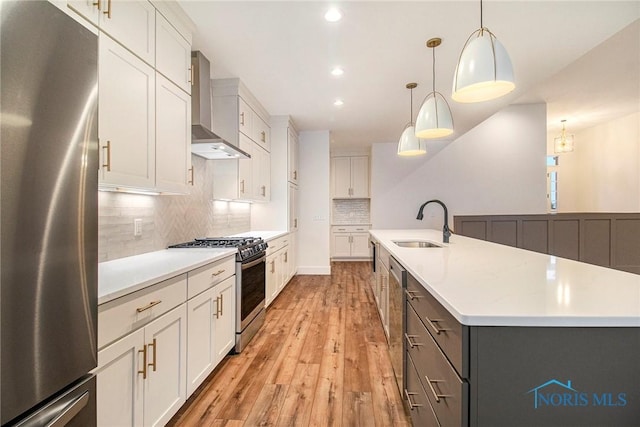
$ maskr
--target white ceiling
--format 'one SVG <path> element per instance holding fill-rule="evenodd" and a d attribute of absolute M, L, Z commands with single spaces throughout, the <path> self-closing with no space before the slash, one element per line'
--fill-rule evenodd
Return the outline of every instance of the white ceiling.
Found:
<path fill-rule="evenodd" d="M 446 140 L 430 144 L 436 147 L 460 136 L 508 104 L 546 101 L 548 105 L 548 131 L 560 129 L 560 119 L 565 117 L 572 132 L 640 109 L 640 1 L 484 1 L 484 23 L 498 38 L 510 54 L 516 77 L 516 90 L 503 98 L 478 104 L 458 104 L 450 99 L 453 74 L 459 54 L 468 36 L 480 26 L 479 1 L 353 1 L 327 2 L 305 1 L 178 1 L 196 25 L 193 48 L 202 51 L 212 62 L 212 78 L 239 77 L 272 115 L 291 115 L 299 130 L 331 130 L 332 147 L 364 147 L 372 143 L 397 141 L 410 116 L 408 82 L 418 82 L 418 88 L 414 90 L 414 120 L 422 100 L 432 88 L 432 53 L 424 44 L 429 38 L 442 37 L 442 45 L 436 49 L 436 89 L 448 99 L 454 118 L 455 134 Z M 338 4 L 344 16 L 339 23 L 327 23 L 322 17 L 331 4 Z M 340 78 L 329 75 L 333 65 L 341 65 L 346 73 Z M 336 97 L 345 100 L 342 108 L 332 105 Z"/>

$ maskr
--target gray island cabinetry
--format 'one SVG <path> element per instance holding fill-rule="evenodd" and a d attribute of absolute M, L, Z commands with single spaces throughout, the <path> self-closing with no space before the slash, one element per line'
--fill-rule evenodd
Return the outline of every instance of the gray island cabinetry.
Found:
<path fill-rule="evenodd" d="M 372 239 L 382 245 L 407 271 L 404 311 L 404 398 L 415 426 L 640 426 L 640 276 L 454 235 L 450 244 L 442 244 L 440 230 L 371 230 Z M 398 246 L 395 241 L 429 241 L 441 247 L 422 248 Z"/>

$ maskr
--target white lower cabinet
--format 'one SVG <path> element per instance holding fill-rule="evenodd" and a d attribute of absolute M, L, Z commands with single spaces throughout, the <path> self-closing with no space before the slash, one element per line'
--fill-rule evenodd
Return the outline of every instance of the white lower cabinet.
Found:
<path fill-rule="evenodd" d="M 332 258 L 353 258 L 355 259 L 370 258 L 369 236 L 368 232 L 369 226 L 356 226 L 349 225 L 345 226 L 332 226 L 331 254 Z"/>
<path fill-rule="evenodd" d="M 98 367 L 94 372 L 97 377 L 97 426 L 161 426 L 166 424 L 186 400 L 186 304 L 182 304 L 138 330 L 128 335 L 101 350 L 98 354 Z"/>
<path fill-rule="evenodd" d="M 98 367 L 94 372 L 97 377 L 97 426 L 112 426 L 131 427 L 143 425 L 143 386 L 144 380 L 139 372 L 145 362 L 140 351 L 145 347 L 144 330 L 141 329 L 127 336 L 98 352 Z"/>
<path fill-rule="evenodd" d="M 213 370 L 235 344 L 235 276 L 231 276 L 219 284 L 194 297 L 187 302 L 188 322 L 187 335 L 188 339 L 187 358 L 187 395 L 191 395 Z"/>
<path fill-rule="evenodd" d="M 265 305 L 269 306 L 274 299 L 275 299 L 288 283 L 295 273 L 295 259 L 291 257 L 291 252 L 294 247 L 292 239 L 296 234 L 289 234 L 268 242 L 266 265 L 266 292 Z"/>

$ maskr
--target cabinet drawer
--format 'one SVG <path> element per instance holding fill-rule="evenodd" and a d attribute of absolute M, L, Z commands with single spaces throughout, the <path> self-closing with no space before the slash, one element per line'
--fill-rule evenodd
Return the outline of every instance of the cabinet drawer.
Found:
<path fill-rule="evenodd" d="M 462 381 L 436 343 L 432 337 L 427 331 L 414 310 L 408 306 L 406 311 L 407 333 L 405 337 L 407 351 L 413 361 L 429 400 L 442 426 L 455 426 L 468 425 L 468 384 Z"/>
<path fill-rule="evenodd" d="M 224 259 L 204 266 L 187 273 L 188 277 L 187 292 L 187 298 L 189 299 L 210 288 L 227 278 L 235 274 L 235 256 L 231 256 Z"/>
<path fill-rule="evenodd" d="M 186 301 L 187 290 L 187 275 L 183 274 L 104 304 L 98 307 L 98 348 L 101 348 L 121 337 L 141 327 Z"/>
<path fill-rule="evenodd" d="M 346 232 L 350 233 L 357 232 L 366 232 L 371 228 L 367 225 L 340 225 L 338 226 L 332 226 L 332 232 Z"/>
<path fill-rule="evenodd" d="M 420 378 L 415 366 L 407 352 L 405 360 L 406 386 L 403 397 L 409 406 L 411 419 L 414 426 L 429 427 L 440 427 L 440 424 L 427 397 L 427 393 L 424 389 L 419 378 Z"/>
<path fill-rule="evenodd" d="M 268 241 L 267 253 L 267 257 L 268 256 L 280 250 L 287 246 L 288 246 L 289 240 L 288 234 L 275 239 Z"/>
<path fill-rule="evenodd" d="M 407 288 L 406 293 L 407 299 L 428 331 L 433 337 L 447 357 L 460 376 L 464 378 L 468 377 L 468 367 L 464 366 L 463 361 L 463 342 L 466 342 L 466 329 L 413 277 L 409 274 L 407 277 Z"/>
<path fill-rule="evenodd" d="M 389 266 L 389 260 L 390 254 L 387 249 L 381 245 L 379 246 L 378 255 L 378 259 L 382 265 L 383 264 L 388 270 Z"/>

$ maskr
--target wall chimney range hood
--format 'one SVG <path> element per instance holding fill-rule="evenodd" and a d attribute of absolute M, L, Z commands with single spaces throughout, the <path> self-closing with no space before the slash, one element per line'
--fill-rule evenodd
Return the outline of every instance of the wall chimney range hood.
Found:
<path fill-rule="evenodd" d="M 191 61 L 194 72 L 193 76 L 194 80 L 191 99 L 192 105 L 192 137 L 191 152 L 196 155 L 208 159 L 216 160 L 225 159 L 248 159 L 252 156 L 231 143 L 220 137 L 212 131 L 211 85 L 210 76 L 210 63 L 206 57 L 199 51 L 193 51 L 191 54 Z"/>

